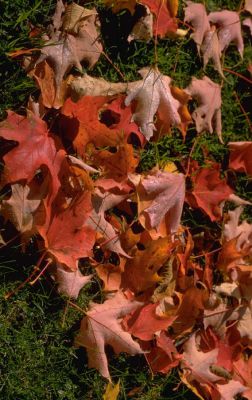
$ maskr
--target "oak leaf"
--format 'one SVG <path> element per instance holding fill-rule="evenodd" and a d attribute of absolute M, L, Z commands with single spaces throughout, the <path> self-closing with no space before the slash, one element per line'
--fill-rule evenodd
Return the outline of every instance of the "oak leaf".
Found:
<path fill-rule="evenodd" d="M 188 93 L 198 102 L 198 107 L 193 111 L 192 117 L 196 124 L 196 129 L 198 133 L 205 131 L 207 131 L 211 133 L 215 130 L 221 142 L 222 142 L 222 138 L 221 111 L 221 106 L 222 102 L 221 97 L 221 90 L 220 86 L 212 81 L 206 76 L 204 76 L 203 79 L 198 79 L 193 77 L 191 84 L 184 90 Z"/>
<path fill-rule="evenodd" d="M 192 207 L 198 207 L 202 209 L 210 218 L 213 221 L 219 220 L 222 214 L 220 206 L 221 202 L 228 199 L 233 192 L 231 188 L 227 184 L 225 179 L 220 179 L 220 165 L 216 163 L 210 164 L 208 168 L 202 168 L 198 169 L 195 173 L 191 174 L 191 178 L 193 185 L 193 189 L 191 192 L 187 192 L 186 197 L 187 200 Z"/>
<path fill-rule="evenodd" d="M 134 341 L 129 333 L 124 331 L 121 325 L 121 319 L 128 314 L 141 306 L 142 303 L 128 300 L 122 292 L 118 291 L 114 297 L 107 300 L 102 304 L 92 303 L 81 323 L 80 332 L 76 338 L 76 345 L 86 347 L 88 355 L 88 363 L 89 367 L 98 369 L 102 376 L 110 380 L 107 357 L 105 351 L 105 346 L 110 345 L 117 354 L 121 352 L 126 352 L 132 355 L 143 353 L 138 343 Z"/>
<path fill-rule="evenodd" d="M 166 124 L 170 126 L 181 124 L 181 119 L 178 110 L 181 104 L 172 95 L 170 86 L 171 78 L 162 74 L 156 69 L 143 68 L 139 72 L 144 80 L 136 82 L 134 86 L 130 88 L 129 92 L 125 100 L 125 104 L 128 106 L 134 99 L 137 103 L 135 111 L 133 115 L 133 119 L 139 126 L 141 131 L 148 141 L 153 135 L 153 131 L 155 130 L 154 117 L 160 106 L 165 111 L 166 115 Z"/>
<path fill-rule="evenodd" d="M 184 202 L 185 194 L 185 179 L 183 174 L 178 174 L 162 171 L 157 171 L 157 172 L 142 178 L 140 178 L 139 182 L 136 186 L 136 188 L 138 199 L 138 213 L 141 224 L 151 233 L 153 230 L 153 236 L 159 236 L 164 237 L 170 234 L 174 234 L 178 230 Z"/>
<path fill-rule="evenodd" d="M 231 168 L 238 171 L 239 172 L 244 172 L 250 175 L 252 175 L 252 164 L 251 160 L 252 148 L 252 141 L 247 141 L 249 142 L 229 142 L 228 145 L 230 152 L 229 164 L 229 168 Z"/>

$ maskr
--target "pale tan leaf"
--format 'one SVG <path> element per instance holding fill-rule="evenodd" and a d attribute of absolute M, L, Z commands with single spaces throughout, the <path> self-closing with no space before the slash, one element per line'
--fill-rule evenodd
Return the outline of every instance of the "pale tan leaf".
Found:
<path fill-rule="evenodd" d="M 88 363 L 89 367 L 98 369 L 102 376 L 110 380 L 107 357 L 105 351 L 105 346 L 109 345 L 114 349 L 115 353 L 126 352 L 132 355 L 143 353 L 138 343 L 132 339 L 131 335 L 123 330 L 121 324 L 121 319 L 131 312 L 142 306 L 142 303 L 128 300 L 122 292 L 118 291 L 114 297 L 106 301 L 102 304 L 93 303 L 81 323 L 80 333 L 78 335 L 76 339 L 76 345 L 86 347 L 88 355 Z"/>

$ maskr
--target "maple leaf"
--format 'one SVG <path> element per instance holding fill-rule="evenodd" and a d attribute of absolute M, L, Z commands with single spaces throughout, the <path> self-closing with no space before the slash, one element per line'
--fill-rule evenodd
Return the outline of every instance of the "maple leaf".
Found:
<path fill-rule="evenodd" d="M 166 0 L 168 1 L 160 0 L 140 0 L 139 3 L 144 5 L 148 7 L 154 16 L 153 33 L 161 37 L 162 38 L 171 32 L 176 32 L 177 28 L 176 22 L 174 18 L 176 14 L 177 10 L 177 2 L 173 0 Z"/>
<path fill-rule="evenodd" d="M 77 299 L 80 291 L 84 285 L 85 286 L 91 280 L 93 275 L 90 275 L 86 276 L 82 275 L 79 269 L 75 270 L 77 271 L 68 270 L 62 265 L 58 263 L 57 263 L 55 276 L 55 280 L 58 285 L 58 289 L 57 287 L 58 292 L 70 297 L 73 298 Z"/>
<path fill-rule="evenodd" d="M 124 271 L 122 275 L 122 288 L 128 288 L 135 292 L 140 292 L 154 286 L 161 278 L 157 273 L 160 269 L 165 263 L 169 257 L 174 247 L 174 243 L 173 243 L 166 237 L 164 238 L 160 238 L 156 240 L 152 240 L 146 243 L 146 248 L 143 250 L 134 249 L 130 254 L 133 258 L 128 259 L 125 266 Z"/>
<path fill-rule="evenodd" d="M 61 84 L 67 72 L 74 66 L 78 69 L 82 71 L 81 61 L 86 60 L 91 68 L 93 67 L 98 60 L 102 51 L 102 46 L 99 40 L 97 28 L 99 24 L 97 18 L 97 14 L 95 10 L 88 10 L 85 14 L 85 10 L 82 6 L 84 17 L 80 17 L 80 23 L 77 27 L 75 22 L 74 25 L 79 32 L 75 35 L 67 32 L 72 30 L 68 27 L 63 32 L 55 31 L 51 38 L 44 43 L 44 46 L 41 51 L 41 55 L 35 64 L 37 65 L 46 59 L 53 68 L 55 75 L 55 84 L 56 88 L 55 99 L 60 98 Z M 67 17 L 67 10 L 66 11 L 66 19 Z"/>
<path fill-rule="evenodd" d="M 77 260 L 91 255 L 92 250 L 95 240 L 95 231 L 86 223 L 89 218 L 92 210 L 91 196 L 90 192 L 85 192 L 76 201 L 65 210 L 52 213 L 49 220 L 46 224 L 38 226 L 38 231 L 44 240 L 47 251 L 60 263 L 64 265 L 73 271 L 76 271 L 77 267 Z"/>
<path fill-rule="evenodd" d="M 124 103 L 128 106 L 135 99 L 137 103 L 136 109 L 133 115 L 133 119 L 140 127 L 141 131 L 148 141 L 153 135 L 153 130 L 155 130 L 154 117 L 159 107 L 161 107 L 166 113 L 166 125 L 178 125 L 182 122 L 178 111 L 180 104 L 172 95 L 170 86 L 171 78 L 162 74 L 156 69 L 143 68 L 139 72 L 143 78 L 143 80 L 135 83 L 135 85 L 130 89 Z"/>
<path fill-rule="evenodd" d="M 191 35 L 191 37 L 195 42 L 197 46 L 198 52 L 199 52 L 205 36 L 210 30 L 210 24 L 207 15 L 206 10 L 204 5 L 199 3 L 195 3 L 191 1 L 186 1 L 187 8 L 186 6 L 185 11 L 185 22 L 189 22 L 193 25 L 194 31 Z"/>
<path fill-rule="evenodd" d="M 164 237 L 169 234 L 174 234 L 177 230 L 179 225 L 185 197 L 185 180 L 183 174 L 177 174 L 164 171 L 158 171 L 139 180 L 136 185 L 136 189 L 138 197 L 138 213 L 141 224 L 148 230 L 153 230 L 153 236 L 159 236 Z"/>
<path fill-rule="evenodd" d="M 104 150 L 96 151 L 92 156 L 93 161 L 95 165 L 99 165 L 103 169 L 103 173 L 104 177 L 109 179 L 113 179 L 118 182 L 121 182 L 128 179 L 128 174 L 134 173 L 139 161 L 137 157 L 134 155 L 134 151 L 132 146 L 124 142 L 117 147 L 117 151 L 112 153 L 108 150 Z"/>
<path fill-rule="evenodd" d="M 42 196 L 36 196 L 28 185 L 24 185 L 20 183 L 16 183 L 11 186 L 12 193 L 10 199 L 2 201 L 2 208 L 1 210 L 6 219 L 9 219 L 20 233 L 23 233 L 28 231 L 32 231 L 34 227 L 34 214 L 38 208 L 42 200 Z"/>
<path fill-rule="evenodd" d="M 245 0 L 245 2 L 244 9 L 252 14 L 252 0 Z"/>
<path fill-rule="evenodd" d="M 199 382 L 204 384 L 220 380 L 221 378 L 211 372 L 210 367 L 217 362 L 218 350 L 217 348 L 214 349 L 205 353 L 201 351 L 197 348 L 196 339 L 196 334 L 194 333 L 186 342 L 183 347 L 184 351 L 183 355 L 184 359 L 184 362 L 182 362 L 182 367 L 185 371 L 189 369 L 191 374 L 186 376 L 186 380 L 189 380 L 189 382 L 193 379 Z"/>
<path fill-rule="evenodd" d="M 245 357 L 241 354 L 240 358 L 239 359 L 234 361 L 234 366 L 237 376 L 238 379 L 243 381 L 241 382 L 246 385 L 246 390 L 244 391 L 243 396 L 250 400 L 252 399 L 252 357 L 250 356 L 249 358 Z"/>
<path fill-rule="evenodd" d="M 242 58 L 243 56 L 244 45 L 242 37 L 240 20 L 239 15 L 237 12 L 226 10 L 216 12 L 211 12 L 208 16 L 209 21 L 219 26 L 218 35 L 220 46 L 221 51 L 225 50 L 231 42 L 235 43 Z"/>
<path fill-rule="evenodd" d="M 88 225 L 94 230 L 99 233 L 105 240 L 104 244 L 101 243 L 105 248 L 118 253 L 127 257 L 128 256 L 123 249 L 120 242 L 119 236 L 112 225 L 105 219 L 105 212 L 110 209 L 117 205 L 125 199 L 128 195 L 124 193 L 122 194 L 117 194 L 106 192 L 104 192 L 97 187 L 92 199 L 92 205 L 93 209 L 91 213 L 88 221 Z"/>
<path fill-rule="evenodd" d="M 230 152 L 229 164 L 229 168 L 231 168 L 238 171 L 239 172 L 244 172 L 250 175 L 252 175 L 252 166 L 251 159 L 252 145 L 252 141 L 247 141 L 249 142 L 229 142 L 228 145 Z"/>
<path fill-rule="evenodd" d="M 203 57 L 203 61 L 204 69 L 208 63 L 211 58 L 213 61 L 214 68 L 218 71 L 221 76 L 224 77 L 220 60 L 221 54 L 221 49 L 218 36 L 218 33 L 215 26 L 212 26 L 209 31 L 205 34 L 204 40 L 201 46 L 201 50 Z"/>
<path fill-rule="evenodd" d="M 124 97 L 120 97 L 115 100 L 111 100 L 111 98 L 102 96 L 84 96 L 75 104 L 71 99 L 67 99 L 61 111 L 63 115 L 61 122 L 61 131 L 63 136 L 67 139 L 73 141 L 73 145 L 79 155 L 84 156 L 85 154 L 85 148 L 88 143 L 93 143 L 96 147 L 115 146 L 120 144 L 123 138 L 128 136 L 132 132 L 136 133 L 138 136 L 142 136 L 136 124 L 131 122 L 132 114 L 131 107 L 124 107 Z M 112 122 L 114 116 L 115 123 L 110 124 L 109 128 L 105 123 L 100 121 L 99 116 L 101 111 L 109 113 L 112 117 Z M 110 99 L 110 104 L 107 103 Z"/>
<path fill-rule="evenodd" d="M 63 162 L 65 158 L 65 151 L 61 149 L 57 149 L 57 143 L 50 135 L 47 129 L 46 123 L 41 119 L 29 111 L 26 118 L 13 112 L 8 112 L 8 118 L 0 123 L 0 136 L 6 139 L 18 142 L 18 145 L 3 156 L 5 167 L 3 177 L 3 183 L 13 183 L 20 180 L 27 180 L 28 184 L 34 177 L 37 171 L 44 165 L 48 168 L 51 179 L 50 188 L 48 191 L 48 201 L 52 202 L 57 194 L 61 184 L 58 176 Z"/>
<path fill-rule="evenodd" d="M 250 224 L 245 220 L 239 224 L 240 217 L 243 211 L 243 206 L 238 206 L 234 211 L 228 211 L 228 222 L 224 225 L 223 234 L 224 239 L 228 242 L 232 240 L 232 239 L 236 239 L 235 245 L 238 252 L 245 252 L 252 251 L 252 224 Z"/>
<path fill-rule="evenodd" d="M 80 332 L 76 338 L 75 345 L 87 347 L 88 363 L 89 367 L 98 369 L 102 376 L 110 380 L 107 357 L 105 351 L 105 345 L 109 345 L 114 349 L 115 353 L 126 352 L 132 355 L 143 353 L 138 343 L 132 339 L 130 334 L 122 329 L 121 322 L 122 318 L 142 305 L 142 303 L 128 300 L 122 292 L 118 291 L 114 297 L 107 300 L 102 304 L 92 303 L 89 310 L 86 314 L 81 323 Z"/>
<path fill-rule="evenodd" d="M 43 105 L 48 108 L 52 108 L 53 107 L 57 109 L 61 107 L 64 103 L 67 97 L 68 91 L 68 86 L 71 79 L 63 79 L 59 87 L 56 87 L 54 70 L 48 63 L 45 59 L 42 63 L 41 61 L 30 74 L 35 80 L 40 89 L 41 93 L 42 101 Z"/>
<path fill-rule="evenodd" d="M 184 90 L 188 93 L 199 103 L 198 107 L 193 111 L 192 117 L 196 123 L 196 127 L 198 134 L 206 130 L 211 133 L 215 130 L 221 142 L 222 142 L 221 123 L 221 90 L 220 86 L 212 81 L 206 76 L 204 76 L 203 79 L 198 79 L 193 77 L 191 84 Z"/>
<path fill-rule="evenodd" d="M 193 183 L 193 189 L 191 192 L 187 192 L 186 197 L 187 200 L 192 207 L 199 207 L 209 216 L 212 221 L 215 221 L 221 218 L 221 212 L 220 203 L 223 201 L 228 199 L 233 192 L 231 188 L 227 184 L 225 179 L 220 179 L 220 166 L 217 162 L 212 164 L 210 164 L 208 168 L 202 168 L 198 169 L 195 173 L 191 175 L 191 179 Z"/>
<path fill-rule="evenodd" d="M 172 323 L 176 317 L 175 316 L 171 317 L 159 317 L 156 313 L 157 304 L 148 304 L 133 313 L 133 315 L 128 316 L 124 319 L 123 324 L 131 334 L 136 337 L 144 341 L 148 341 L 154 339 L 154 334 L 162 330 L 166 330 Z"/>
<path fill-rule="evenodd" d="M 182 356 L 177 353 L 177 350 L 173 343 L 172 339 L 163 331 L 156 337 L 156 346 L 152 348 L 150 352 L 145 355 L 148 361 L 151 366 L 152 371 L 156 372 L 160 372 L 166 374 L 173 368 L 177 367 L 179 363 Z"/>

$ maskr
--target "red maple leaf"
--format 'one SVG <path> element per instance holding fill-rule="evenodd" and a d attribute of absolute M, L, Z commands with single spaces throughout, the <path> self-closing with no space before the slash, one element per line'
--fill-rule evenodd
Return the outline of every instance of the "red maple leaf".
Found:
<path fill-rule="evenodd" d="M 223 179 L 220 178 L 220 165 L 216 163 L 209 164 L 209 168 L 198 168 L 197 163 L 194 165 L 196 172 L 191 174 L 191 178 L 193 185 L 193 189 L 191 192 L 187 192 L 186 199 L 190 206 L 194 208 L 201 208 L 210 218 L 213 221 L 219 220 L 221 217 L 221 212 L 220 203 L 229 198 L 233 191 L 228 185 L 225 178 Z"/>
<path fill-rule="evenodd" d="M 43 165 L 47 167 L 51 175 L 52 180 L 51 187 L 52 192 L 56 195 L 60 185 L 58 175 L 62 162 L 65 157 L 65 151 L 61 149 L 58 151 L 56 142 L 47 129 L 46 123 L 41 119 L 29 111 L 27 117 L 22 116 L 10 111 L 9 110 L 7 119 L 0 124 L 0 136 L 8 140 L 18 142 L 17 146 L 3 156 L 5 166 L 3 179 L 4 183 L 12 183 L 21 180 L 31 181 L 39 168 Z"/>
<path fill-rule="evenodd" d="M 131 122 L 132 116 L 131 106 L 128 107 L 124 106 L 124 95 L 112 101 L 110 97 L 100 96 L 84 96 L 75 104 L 70 98 L 65 103 L 61 111 L 66 118 L 62 117 L 62 132 L 63 136 L 73 141 L 73 145 L 79 155 L 84 155 L 86 144 L 91 143 L 98 147 L 111 146 L 119 145 L 124 138 L 129 136 L 133 131 L 140 139 L 141 145 L 144 141 L 143 137 L 135 123 Z"/>
<path fill-rule="evenodd" d="M 176 32 L 177 26 L 174 16 L 170 11 L 168 7 L 167 1 L 161 0 L 141 0 L 140 3 L 145 5 L 148 6 L 151 12 L 154 16 L 154 22 L 153 31 L 154 35 L 158 35 L 163 38 L 164 37 L 165 37 L 168 32 Z"/>

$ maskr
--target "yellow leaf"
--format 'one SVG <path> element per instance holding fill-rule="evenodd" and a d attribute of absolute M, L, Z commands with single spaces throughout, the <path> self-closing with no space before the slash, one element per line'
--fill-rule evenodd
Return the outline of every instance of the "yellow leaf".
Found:
<path fill-rule="evenodd" d="M 120 379 L 116 385 L 113 385 L 110 381 L 107 385 L 106 390 L 103 396 L 103 400 L 117 400 L 118 394 L 119 396 L 120 388 Z"/>

